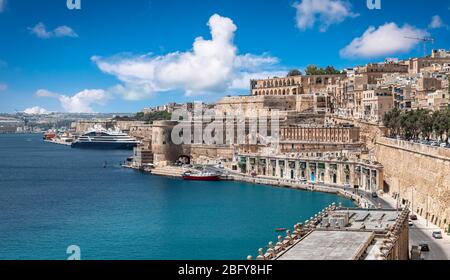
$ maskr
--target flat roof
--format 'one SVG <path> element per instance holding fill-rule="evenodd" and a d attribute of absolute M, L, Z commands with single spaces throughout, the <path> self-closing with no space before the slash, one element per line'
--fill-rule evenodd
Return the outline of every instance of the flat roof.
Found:
<path fill-rule="evenodd" d="M 345 228 L 356 230 L 361 229 L 364 225 L 365 230 L 380 231 L 384 231 L 395 223 L 401 213 L 394 210 L 359 210 L 351 209 L 347 210 L 339 210 L 332 212 L 336 214 L 340 214 L 349 213 L 349 225 Z"/>
<path fill-rule="evenodd" d="M 373 232 L 351 231 L 325 231 L 315 230 L 308 235 L 279 257 L 276 260 L 353 260 L 359 257 L 359 253 L 366 248 L 373 238 Z"/>

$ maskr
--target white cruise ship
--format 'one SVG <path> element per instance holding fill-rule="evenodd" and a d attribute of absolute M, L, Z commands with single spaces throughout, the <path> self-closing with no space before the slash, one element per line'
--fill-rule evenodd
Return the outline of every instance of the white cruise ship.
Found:
<path fill-rule="evenodd" d="M 107 130 L 99 126 L 94 126 L 96 127 L 90 129 L 72 143 L 72 148 L 80 148 L 103 149 L 132 149 L 138 145 L 139 141 L 134 138 L 127 135 L 116 128 L 115 130 Z"/>

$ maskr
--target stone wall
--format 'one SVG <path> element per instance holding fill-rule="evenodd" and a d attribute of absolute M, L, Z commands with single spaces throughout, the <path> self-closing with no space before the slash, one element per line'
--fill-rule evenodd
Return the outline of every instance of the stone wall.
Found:
<path fill-rule="evenodd" d="M 376 139 L 385 135 L 386 128 L 380 126 L 376 124 L 359 120 L 332 116 L 325 119 L 327 123 L 335 125 L 350 124 L 360 128 L 360 133 L 361 141 L 364 142 L 369 150 L 373 150 L 375 146 Z"/>
<path fill-rule="evenodd" d="M 400 202 L 413 208 L 415 212 L 444 229 L 448 228 L 450 221 L 450 150 L 441 148 L 433 147 L 397 140 L 385 138 L 377 138 L 375 146 L 375 154 L 377 159 L 384 167 L 384 192 L 392 194 L 400 193 Z"/>
<path fill-rule="evenodd" d="M 141 125 L 131 126 L 128 133 L 130 136 L 135 137 L 139 139 L 146 139 L 151 141 L 152 137 L 152 131 L 153 125 L 147 124 L 143 124 L 145 125 Z"/>
<path fill-rule="evenodd" d="M 210 145 L 189 145 L 190 156 L 192 157 L 193 163 L 198 164 L 215 164 L 221 162 L 231 162 L 233 158 L 233 150 L 232 146 L 222 145 L 224 146 Z"/>

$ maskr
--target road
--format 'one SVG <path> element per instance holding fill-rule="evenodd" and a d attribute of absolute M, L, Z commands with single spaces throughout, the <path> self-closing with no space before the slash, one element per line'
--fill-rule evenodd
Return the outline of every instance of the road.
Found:
<path fill-rule="evenodd" d="M 422 258 L 426 260 L 450 260 L 450 236 L 444 234 L 444 231 L 439 228 L 435 225 L 428 223 L 428 227 L 425 219 L 418 215 L 418 221 L 413 221 L 413 225 L 410 227 L 409 234 L 410 244 L 410 248 L 414 245 L 418 246 L 421 244 L 428 244 L 431 252 L 422 252 Z M 387 195 L 385 195 L 376 199 L 372 198 L 368 198 L 377 205 L 381 203 L 382 207 L 388 209 L 395 209 L 397 204 L 396 200 L 391 197 Z M 434 239 L 432 236 L 432 232 L 437 230 L 442 232 L 444 238 L 440 240 Z"/>

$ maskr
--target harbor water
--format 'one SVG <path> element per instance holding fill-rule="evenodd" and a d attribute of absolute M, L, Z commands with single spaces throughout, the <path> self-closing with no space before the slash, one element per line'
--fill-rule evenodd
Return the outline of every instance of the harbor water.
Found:
<path fill-rule="evenodd" d="M 112 151 L 80 150 L 44 142 L 41 135 L 0 135 L 0 259 L 25 260 L 63 260 L 69 258 L 65 250 L 71 245 L 77 245 L 81 250 L 81 258 L 93 260 L 167 260 L 244 259 L 250 254 L 255 256 L 258 248 L 263 247 L 271 240 L 276 241 L 276 228 L 290 228 L 295 224 L 308 219 L 329 204 L 342 202 L 345 206 L 353 206 L 353 202 L 335 195 L 310 192 L 233 182 L 192 182 L 156 176 L 120 167 L 120 163 L 131 155 L 131 151 Z"/>

